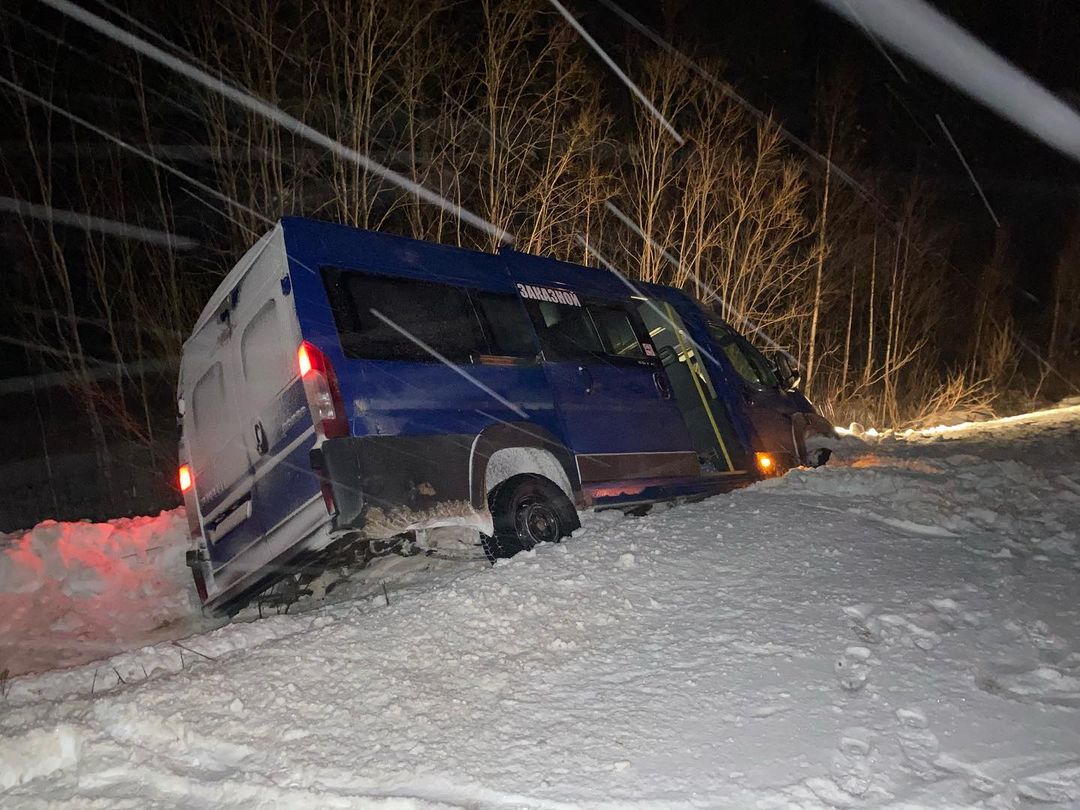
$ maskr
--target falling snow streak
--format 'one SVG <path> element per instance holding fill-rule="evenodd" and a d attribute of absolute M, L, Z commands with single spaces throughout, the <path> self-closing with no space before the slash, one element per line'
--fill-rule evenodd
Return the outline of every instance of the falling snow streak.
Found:
<path fill-rule="evenodd" d="M 549 0 L 552 6 L 560 13 L 582 38 L 600 57 L 605 63 L 632 92 L 680 146 L 686 141 L 644 93 L 598 44 L 595 40 L 558 0 Z"/>
<path fill-rule="evenodd" d="M 602 266 L 618 279 L 630 290 L 631 294 L 644 301 L 657 316 L 671 328 L 674 335 L 684 337 L 694 348 L 718 367 L 724 367 L 711 352 L 695 340 L 678 325 L 642 290 L 630 281 L 602 254 L 591 245 L 586 238 L 578 234 L 575 239 L 581 245 L 599 261 Z"/>
<path fill-rule="evenodd" d="M 98 127 L 86 120 L 60 107 L 41 96 L 1 76 L 0 84 L 46 108 L 95 133 L 115 144 L 122 149 L 143 158 L 159 168 L 176 176 L 204 192 L 227 204 L 237 207 L 268 224 L 274 222 L 248 206 L 221 193 L 184 172 L 168 164 L 151 154 Z"/>
<path fill-rule="evenodd" d="M 140 227 L 117 221 L 29 202 L 8 197 L 0 197 L 0 211 L 17 214 L 21 217 L 49 222 L 54 224 L 82 229 L 178 250 L 187 250 L 198 246 L 198 242 L 187 237 L 177 236 L 167 232 Z"/>
<path fill-rule="evenodd" d="M 336 155 L 357 164 L 367 171 L 443 210 L 505 243 L 512 242 L 512 236 L 502 229 L 410 179 L 380 164 L 367 156 L 336 141 L 264 100 L 242 89 L 227 83 L 66 0 L 41 0 L 44 4 L 116 41 L 245 108 L 273 122 L 294 134 L 326 149 Z"/>
<path fill-rule="evenodd" d="M 609 200 L 604 204 L 619 220 L 641 238 L 650 244 L 671 266 L 693 278 L 700 289 L 705 290 L 711 298 L 716 300 L 723 312 L 723 317 L 741 326 L 759 338 L 770 348 L 785 355 L 794 364 L 797 359 L 769 336 L 759 327 L 724 301 L 719 292 L 710 286 L 688 268 L 683 268 L 679 260 L 638 226 L 636 222 Z"/>
<path fill-rule="evenodd" d="M 855 7 L 846 0 L 819 0 L 838 14 L 874 33 L 925 68 L 1056 149 L 1080 161 L 1080 115 L 1074 110 L 950 19 L 921 0 L 864 0 Z"/>

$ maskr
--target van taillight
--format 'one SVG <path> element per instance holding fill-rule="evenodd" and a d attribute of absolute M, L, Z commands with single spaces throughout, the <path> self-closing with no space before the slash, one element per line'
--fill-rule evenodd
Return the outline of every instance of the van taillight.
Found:
<path fill-rule="evenodd" d="M 323 353 L 310 343 L 305 341 L 297 349 L 298 369 L 302 380 L 307 401 L 317 432 L 324 438 L 334 438 L 348 435 L 348 425 L 338 383 L 332 366 Z"/>
<path fill-rule="evenodd" d="M 181 493 L 186 493 L 191 489 L 193 482 L 190 466 L 186 464 L 179 467 L 178 476 L 178 482 Z"/>
<path fill-rule="evenodd" d="M 298 358 L 299 372 L 302 378 L 306 376 L 313 370 L 313 366 L 307 343 L 302 343 L 298 349 Z"/>

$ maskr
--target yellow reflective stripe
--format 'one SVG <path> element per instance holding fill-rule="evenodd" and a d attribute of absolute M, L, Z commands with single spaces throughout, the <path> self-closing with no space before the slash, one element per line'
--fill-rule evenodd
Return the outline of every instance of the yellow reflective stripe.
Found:
<path fill-rule="evenodd" d="M 718 425 L 716 421 L 709 401 L 705 394 L 697 374 L 690 364 L 689 348 L 684 341 L 683 331 L 675 321 L 676 316 L 671 305 L 665 301 L 664 305 L 679 342 L 681 354 L 687 357 L 687 365 L 697 391 L 730 471 L 734 472 L 735 468 Z"/>

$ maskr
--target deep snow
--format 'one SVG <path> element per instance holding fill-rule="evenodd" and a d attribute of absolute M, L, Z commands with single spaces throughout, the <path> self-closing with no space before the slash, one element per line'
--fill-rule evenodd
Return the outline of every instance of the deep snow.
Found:
<path fill-rule="evenodd" d="M 233 623 L 207 633 L 120 654 L 105 662 L 10 681 L 0 726 L 0 806 L 190 807 L 785 807 L 972 806 L 1002 808 L 1054 803 L 1080 807 L 1080 451 L 1080 408 L 1036 418 L 925 435 L 845 440 L 836 463 L 702 502 L 628 519 L 612 512 L 588 515 L 577 537 L 494 566 L 419 558 L 386 561 L 334 594 L 338 602 L 259 621 Z M 143 643 L 151 626 L 109 628 L 106 616 L 84 618 L 117 649 Z M 21 620 L 21 650 L 35 640 Z M 380 583 L 391 583 L 387 607 Z"/>
<path fill-rule="evenodd" d="M 188 530 L 183 510 L 174 510 L 155 517 L 124 518 L 105 523 L 44 521 L 29 532 L 0 535 L 0 671 L 9 675 L 94 661 L 131 646 L 134 641 L 146 643 L 162 636 L 187 635 L 205 624 L 197 614 L 198 603 L 184 559 Z"/>

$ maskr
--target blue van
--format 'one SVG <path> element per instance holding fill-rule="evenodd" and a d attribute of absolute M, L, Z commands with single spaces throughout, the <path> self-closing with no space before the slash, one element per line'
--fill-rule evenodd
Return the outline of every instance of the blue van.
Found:
<path fill-rule="evenodd" d="M 616 274 L 507 250 L 486 254 L 300 218 L 285 218 L 246 253 L 207 303 L 184 347 L 178 389 L 180 424 L 180 482 L 194 543 L 187 558 L 206 610 L 233 613 L 271 584 L 315 564 L 333 548 L 452 527 L 470 530 L 492 560 L 567 535 L 578 526 L 578 509 L 598 506 L 641 507 L 662 500 L 702 497 L 747 483 L 760 475 L 745 398 L 713 336 L 709 313 L 677 289 L 631 284 Z"/>

